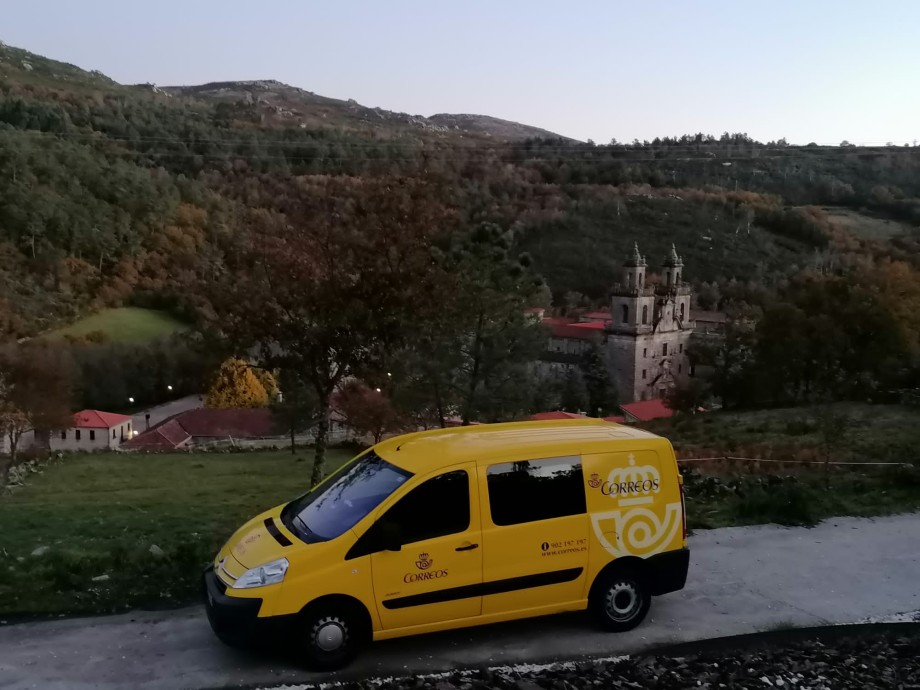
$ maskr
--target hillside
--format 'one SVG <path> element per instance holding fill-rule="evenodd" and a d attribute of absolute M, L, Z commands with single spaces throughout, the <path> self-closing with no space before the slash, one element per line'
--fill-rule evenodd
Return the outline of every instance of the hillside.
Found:
<path fill-rule="evenodd" d="M 654 267 L 671 242 L 678 243 L 692 281 L 774 283 L 806 265 L 837 266 L 863 255 L 920 261 L 920 148 L 791 146 L 783 142 L 759 143 L 742 134 L 704 135 L 602 146 L 568 140 L 536 128 L 479 115 L 410 116 L 325 97 L 274 81 L 228 81 L 195 86 L 120 85 L 103 75 L 0 44 L 0 338 L 29 336 L 65 325 L 102 308 L 131 305 L 170 310 L 187 319 L 203 305 L 194 281 L 240 223 L 245 208 L 279 209 L 287 186 L 342 176 L 360 196 L 362 179 L 419 178 L 443 186 L 445 201 L 463 224 L 490 220 L 514 229 L 519 250 L 530 252 L 560 305 L 568 292 L 582 293 L 595 302 L 603 300 L 626 252 L 637 239 Z"/>
<path fill-rule="evenodd" d="M 440 114 L 429 117 L 394 112 L 375 107 L 367 107 L 352 99 L 342 100 L 323 96 L 273 80 L 210 82 L 204 85 L 155 87 L 151 85 L 140 85 L 136 88 L 148 88 L 155 93 L 159 92 L 182 98 L 192 98 L 230 105 L 240 104 L 251 107 L 261 126 L 296 126 L 307 129 L 320 128 L 333 128 L 370 131 L 381 137 L 419 133 L 426 133 L 478 138 L 484 136 L 501 141 L 514 141 L 537 137 L 560 137 L 552 132 L 522 124 L 488 116 Z"/>

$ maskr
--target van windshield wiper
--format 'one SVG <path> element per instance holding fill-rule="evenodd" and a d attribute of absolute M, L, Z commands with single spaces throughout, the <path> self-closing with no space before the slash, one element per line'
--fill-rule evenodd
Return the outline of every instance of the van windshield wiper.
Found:
<path fill-rule="evenodd" d="M 301 534 L 300 535 L 303 539 L 309 543 L 319 542 L 328 540 L 319 535 L 309 528 L 305 521 L 299 516 L 299 515 L 295 515 L 292 522 L 297 529 Z"/>

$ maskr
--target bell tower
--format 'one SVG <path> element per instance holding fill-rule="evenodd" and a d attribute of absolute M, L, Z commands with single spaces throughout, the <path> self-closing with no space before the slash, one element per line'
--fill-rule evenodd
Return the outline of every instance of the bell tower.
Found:
<path fill-rule="evenodd" d="M 616 284 L 611 291 L 611 329 L 616 332 L 630 333 L 635 334 L 643 331 L 651 324 L 652 312 L 654 308 L 654 292 L 645 285 L 647 261 L 640 253 L 636 242 L 633 251 L 623 264 L 622 281 Z"/>

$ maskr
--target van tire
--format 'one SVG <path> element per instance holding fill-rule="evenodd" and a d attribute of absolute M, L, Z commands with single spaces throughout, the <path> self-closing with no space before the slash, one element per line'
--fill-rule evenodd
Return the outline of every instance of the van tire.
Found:
<path fill-rule="evenodd" d="M 651 602 L 650 590 L 638 567 L 613 568 L 601 576 L 592 589 L 589 601 L 589 611 L 596 624 L 603 629 L 610 632 L 623 632 L 634 629 L 644 620 L 650 608 Z"/>
<path fill-rule="evenodd" d="M 343 602 L 310 607 L 301 614 L 301 633 L 300 651 L 307 666 L 315 671 L 331 671 L 340 669 L 348 665 L 357 655 L 368 639 L 368 631 L 364 621 L 355 607 Z"/>

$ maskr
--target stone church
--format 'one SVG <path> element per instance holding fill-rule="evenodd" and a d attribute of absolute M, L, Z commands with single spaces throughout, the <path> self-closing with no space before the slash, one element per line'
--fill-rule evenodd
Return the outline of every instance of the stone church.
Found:
<path fill-rule="evenodd" d="M 582 352 L 591 347 L 600 346 L 604 351 L 621 403 L 664 398 L 669 389 L 686 380 L 691 373 L 686 351 L 695 326 L 690 313 L 691 291 L 689 284 L 682 282 L 683 263 L 674 246 L 661 265 L 661 282 L 653 286 L 646 283 L 647 261 L 635 244 L 632 255 L 623 263 L 622 279 L 610 289 L 610 312 L 590 312 L 581 316 L 577 321 L 552 317 L 542 319 L 550 329 L 549 348 L 543 363 L 551 369 L 560 370 L 574 365 Z"/>
<path fill-rule="evenodd" d="M 642 400 L 664 398 L 669 388 L 689 378 L 690 368 L 686 353 L 693 327 L 690 314 L 691 290 L 689 285 L 682 282 L 683 262 L 673 245 L 671 252 L 662 265 L 662 283 L 653 286 L 646 284 L 646 260 L 635 245 L 633 253 L 624 264 L 622 281 L 613 286 L 611 293 L 611 318 L 606 329 L 606 341 L 609 366 L 617 385 L 621 399 Z"/>

